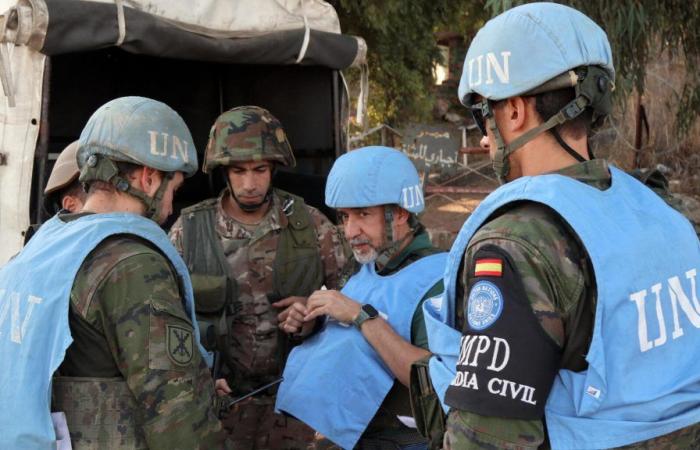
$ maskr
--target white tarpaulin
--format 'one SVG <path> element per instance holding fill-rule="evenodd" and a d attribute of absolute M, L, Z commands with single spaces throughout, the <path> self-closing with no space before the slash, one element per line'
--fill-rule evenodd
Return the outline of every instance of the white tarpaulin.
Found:
<path fill-rule="evenodd" d="M 41 120 L 42 92 L 46 56 L 88 51 L 117 46 L 128 52 L 166 58 L 206 61 L 217 63 L 324 66 L 335 70 L 365 65 L 367 48 L 363 38 L 341 35 L 338 17 L 332 6 L 319 0 L 0 0 L 0 43 L 0 78 L 3 94 L 0 99 L 0 265 L 19 251 L 23 242 L 23 233 L 30 224 L 30 203 L 33 170 Z"/>
<path fill-rule="evenodd" d="M 309 27 L 316 30 L 337 33 L 341 32 L 338 17 L 334 8 L 326 2 L 318 0 L 260 0 L 250 1 L 230 0 L 226 1 L 212 0 L 92 0 L 97 2 L 116 4 L 121 3 L 125 6 L 158 16 L 178 25 L 185 29 L 215 37 L 248 37 L 257 36 L 274 31 L 282 31 Z"/>
<path fill-rule="evenodd" d="M 15 107 L 9 107 L 7 96 L 0 96 L 0 152 L 6 155 L 6 165 L 0 165 L 0 265 L 19 251 L 23 242 L 23 233 L 29 225 L 30 215 L 29 211 L 35 148 L 38 137 L 41 112 L 42 87 L 45 56 L 26 47 L 10 47 L 9 58 L 15 78 L 13 80 L 15 96 Z"/>

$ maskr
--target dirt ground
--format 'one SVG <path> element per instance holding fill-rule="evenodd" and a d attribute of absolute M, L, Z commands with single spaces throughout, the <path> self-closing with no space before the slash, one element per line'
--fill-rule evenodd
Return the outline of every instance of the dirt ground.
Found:
<path fill-rule="evenodd" d="M 461 227 L 471 213 L 485 197 L 485 195 L 479 194 L 434 194 L 426 197 L 426 208 L 420 221 L 425 225 L 429 232 L 432 240 L 437 247 L 448 250 Z"/>
<path fill-rule="evenodd" d="M 486 196 L 485 194 L 463 194 L 451 193 L 449 194 L 432 194 L 426 195 L 426 208 L 421 218 L 421 222 L 426 226 L 434 244 L 441 249 L 449 250 L 462 225 L 473 211 Z M 673 194 L 681 201 L 684 214 L 695 224 L 700 224 L 700 197 L 679 193 Z M 477 183 L 472 179 L 468 186 L 495 189 L 495 185 L 491 183 Z"/>

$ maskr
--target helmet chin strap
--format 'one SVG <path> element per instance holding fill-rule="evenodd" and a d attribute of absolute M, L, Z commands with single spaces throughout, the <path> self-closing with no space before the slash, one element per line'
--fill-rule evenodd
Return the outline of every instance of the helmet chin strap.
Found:
<path fill-rule="evenodd" d="M 590 103 L 586 97 L 582 96 L 578 96 L 556 114 L 540 125 L 527 131 L 508 144 L 505 143 L 499 130 L 492 112 L 492 102 L 487 100 L 488 108 L 488 116 L 485 115 L 486 123 L 496 142 L 497 148 L 494 155 L 493 166 L 500 183 L 503 184 L 507 181 L 506 177 L 510 169 L 508 161 L 508 156 L 545 131 L 550 131 L 562 148 L 579 162 L 586 161 L 583 157 L 566 143 L 555 128 L 556 127 L 580 115 Z M 593 155 L 589 149 L 589 156 Z"/>
<path fill-rule="evenodd" d="M 493 165 L 500 182 L 504 182 L 509 170 L 508 163 L 508 156 L 538 135 L 549 130 L 562 148 L 571 156 L 579 162 L 586 161 L 583 157 L 566 143 L 561 136 L 557 127 L 579 116 L 589 107 L 592 111 L 592 118 L 594 123 L 609 114 L 612 108 L 611 95 L 615 87 L 608 72 L 603 68 L 596 66 L 586 66 L 565 73 L 524 94 L 533 95 L 566 87 L 573 87 L 575 91 L 575 97 L 557 113 L 540 125 L 519 136 L 506 146 L 495 122 L 492 111 L 494 106 L 490 100 L 482 102 L 482 114 L 497 143 L 497 147 L 494 157 Z M 594 158 L 589 146 L 588 151 L 589 160 Z"/>
<path fill-rule="evenodd" d="M 392 258 L 398 254 L 404 242 L 412 237 L 412 233 L 408 233 L 402 238 L 396 241 L 393 230 L 393 221 L 394 217 L 393 210 L 393 206 L 389 205 L 384 205 L 385 231 L 385 243 L 382 247 L 378 249 L 378 255 L 375 261 L 376 266 L 380 270 L 385 267 Z"/>
<path fill-rule="evenodd" d="M 241 202 L 236 196 L 226 172 L 225 168 L 221 168 L 225 170 L 222 171 L 225 181 L 230 193 L 231 197 L 235 201 L 239 208 L 245 212 L 253 212 L 257 211 L 271 200 L 272 192 L 272 184 L 271 182 L 267 192 L 262 201 L 255 204 L 246 204 Z"/>
<path fill-rule="evenodd" d="M 162 210 L 162 200 L 170 180 L 173 178 L 174 174 L 170 172 L 161 172 L 163 175 L 161 182 L 153 197 L 149 196 L 144 191 L 134 188 L 120 172 L 115 162 L 107 158 L 97 155 L 91 155 L 82 170 L 80 175 L 79 180 L 85 184 L 89 184 L 90 181 L 97 180 L 109 183 L 114 186 L 117 191 L 127 194 L 137 199 L 146 207 L 143 216 L 159 223 L 161 218 Z"/>

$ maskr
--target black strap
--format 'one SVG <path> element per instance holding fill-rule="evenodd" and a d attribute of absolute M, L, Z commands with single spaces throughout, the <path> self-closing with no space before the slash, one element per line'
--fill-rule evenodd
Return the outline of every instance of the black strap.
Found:
<path fill-rule="evenodd" d="M 572 148 L 564 141 L 559 132 L 556 128 L 549 129 L 559 144 L 568 154 L 574 158 L 579 162 L 584 162 L 587 160 Z M 591 156 L 590 149 L 589 151 L 589 157 Z"/>

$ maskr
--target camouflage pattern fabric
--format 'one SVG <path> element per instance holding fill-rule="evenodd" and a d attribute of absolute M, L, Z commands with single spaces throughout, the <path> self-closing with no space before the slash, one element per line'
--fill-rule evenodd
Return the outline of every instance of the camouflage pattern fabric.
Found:
<path fill-rule="evenodd" d="M 306 450 L 314 437 L 314 431 L 303 423 L 290 417 L 274 413 L 274 397 L 268 396 L 254 397 L 233 408 L 223 420 L 224 426 L 230 434 L 229 439 L 236 450 L 257 450 L 261 449 L 288 450 Z"/>
<path fill-rule="evenodd" d="M 222 201 L 229 191 L 225 189 L 218 199 L 216 209 L 216 233 L 222 241 L 226 257 L 236 278 L 238 294 L 233 306 L 234 314 L 231 325 L 232 347 L 230 351 L 234 365 L 233 373 L 227 373 L 225 367 L 223 375 L 235 382 L 230 384 L 235 395 L 242 395 L 280 376 L 278 315 L 281 311 L 271 305 L 268 294 L 273 292 L 273 265 L 281 228 L 287 225 L 287 218 L 282 210 L 282 199 L 276 194 L 272 194 L 272 202 L 269 212 L 256 227 L 246 226 L 229 217 L 223 210 Z M 318 239 L 324 275 L 324 285 L 330 289 L 337 289 L 340 271 L 346 261 L 337 228 L 319 211 L 307 205 Z M 170 230 L 170 237 L 178 252 L 183 253 L 183 236 L 182 219 L 178 218 Z M 259 435 L 270 433 L 269 439 L 274 442 L 277 438 L 273 434 L 280 433 L 284 436 L 287 432 L 285 427 L 257 429 Z M 227 424 L 235 428 L 234 419 L 228 419 Z M 256 251 L 252 255 L 249 249 L 254 242 Z M 288 426 L 295 420 L 286 420 Z M 270 401 L 274 404 L 274 396 L 270 396 Z M 249 424 L 249 419 L 240 419 Z"/>
<path fill-rule="evenodd" d="M 557 214 L 545 206 L 536 203 L 525 202 L 516 204 L 487 223 L 472 237 L 465 254 L 465 261 L 457 289 L 457 328 L 462 329 L 464 321 L 464 302 L 474 282 L 474 257 L 479 250 L 493 244 L 508 254 L 520 275 L 533 311 L 543 329 L 562 350 L 561 368 L 578 371 L 586 369 L 585 356 L 592 336 L 596 294 L 587 256 L 579 240 Z M 444 449 L 525 449 L 548 448 L 543 420 L 527 421 L 480 416 L 466 411 L 452 411 L 448 417 Z M 605 160 L 592 160 L 565 168 L 555 173 L 568 176 L 599 189 L 610 187 L 610 175 Z M 699 445 L 700 423 L 664 436 L 626 447 L 628 449 L 695 448 Z M 672 194 L 654 189 L 669 205 L 677 207 Z"/>
<path fill-rule="evenodd" d="M 120 420 L 115 429 L 124 434 L 135 433 L 142 435 L 148 449 L 198 449 L 227 448 L 226 435 L 216 415 L 214 385 L 207 367 L 195 345 L 192 325 L 183 307 L 175 271 L 159 252 L 137 237 L 123 235 L 107 238 L 84 261 L 76 277 L 71 293 L 70 325 L 74 341 L 58 371 L 60 377 L 85 377 L 98 382 L 118 378 L 124 381 L 134 399 L 135 411 L 121 411 Z M 74 401 L 82 402 L 76 409 L 114 408 L 110 405 L 93 405 L 110 399 L 96 395 L 90 398 L 66 399 L 65 393 L 55 392 L 54 396 L 62 397 L 64 405 Z M 81 443 L 80 429 L 86 424 L 68 423 L 75 449 L 92 448 L 89 442 Z M 132 419 L 137 431 L 127 427 Z M 101 448 L 119 448 L 117 444 Z"/>
<path fill-rule="evenodd" d="M 257 161 L 266 160 L 275 161 L 285 166 L 294 167 L 295 161 L 291 147 L 281 124 L 268 110 L 255 106 L 241 106 L 230 110 L 219 116 L 211 129 L 202 169 L 204 173 L 211 173 L 215 168 L 228 166 L 235 162 Z"/>
<path fill-rule="evenodd" d="M 65 413 L 66 421 L 70 426 L 70 432 L 74 447 L 85 450 L 99 450 L 105 448 L 120 450 L 147 449 L 142 429 L 136 424 L 136 414 L 124 414 L 125 411 L 136 411 L 138 406 L 124 379 L 117 377 L 111 378 L 54 377 L 52 384 L 52 409 Z M 100 402 L 94 402 L 97 397 Z"/>

